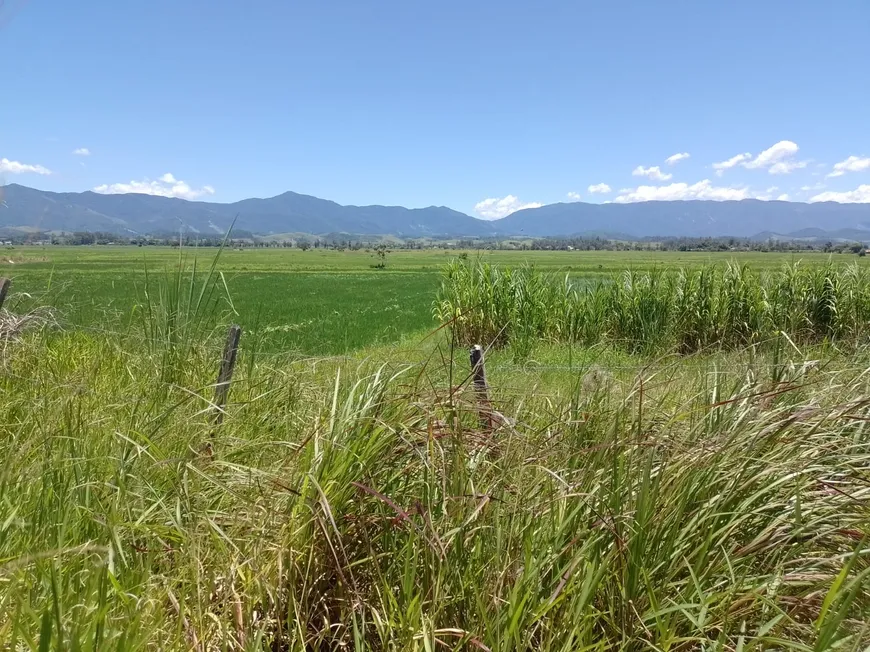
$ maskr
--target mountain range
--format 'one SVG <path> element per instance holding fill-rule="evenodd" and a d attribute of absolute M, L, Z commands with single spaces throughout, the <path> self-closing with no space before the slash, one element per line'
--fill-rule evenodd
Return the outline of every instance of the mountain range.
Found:
<path fill-rule="evenodd" d="M 842 231 L 870 236 L 870 204 L 808 203 L 754 200 L 730 201 L 654 201 L 626 204 L 560 203 L 522 210 L 498 220 L 481 220 L 443 206 L 413 209 L 396 206 L 347 206 L 311 196 L 288 192 L 266 199 L 251 198 L 232 203 L 201 202 L 141 194 L 101 194 L 89 191 L 78 193 L 55 193 L 12 184 L 0 188 L 0 227 L 47 231 L 102 231 L 128 235 L 176 232 L 182 227 L 198 233 L 224 234 L 235 218 L 236 228 L 260 234 L 296 233 L 322 234 L 393 235 L 404 238 L 514 236 L 536 237 L 599 234 L 622 234 L 633 237 L 666 236 L 722 236 L 751 237 L 760 233 L 781 234 Z"/>

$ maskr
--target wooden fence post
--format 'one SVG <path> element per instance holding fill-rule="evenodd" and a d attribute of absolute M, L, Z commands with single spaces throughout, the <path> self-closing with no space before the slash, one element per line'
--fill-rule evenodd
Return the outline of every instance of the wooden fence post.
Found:
<path fill-rule="evenodd" d="M 0 308 L 2 308 L 6 298 L 9 288 L 11 284 L 11 279 L 3 277 L 5 278 L 0 278 Z"/>
<path fill-rule="evenodd" d="M 470 358 L 474 388 L 479 406 L 480 416 L 480 422 L 483 427 L 488 427 L 492 425 L 491 412 L 488 387 L 486 377 L 483 349 L 480 345 L 474 345 L 470 351 Z"/>
<path fill-rule="evenodd" d="M 238 350 L 239 343 L 241 332 L 241 327 L 235 324 L 230 326 L 228 333 L 215 389 L 214 405 L 216 406 L 216 412 L 213 421 L 215 425 L 220 425 L 223 420 L 224 410 L 231 382 Z"/>

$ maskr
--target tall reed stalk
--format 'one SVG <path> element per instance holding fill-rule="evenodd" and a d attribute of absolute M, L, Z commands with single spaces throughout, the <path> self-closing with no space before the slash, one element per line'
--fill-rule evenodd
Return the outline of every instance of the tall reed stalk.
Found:
<path fill-rule="evenodd" d="M 606 342 L 633 352 L 679 351 L 683 354 L 709 348 L 733 348 L 775 339 L 782 332 L 796 343 L 845 340 L 858 341 L 867 337 L 870 320 L 870 280 L 864 267 L 826 265 L 814 267 L 793 264 L 771 273 L 757 273 L 748 267 L 732 264 L 675 270 L 627 271 L 611 279 L 586 284 L 579 279 L 542 272 L 533 267 L 501 268 L 486 263 L 455 261 L 446 265 L 433 311 L 439 321 L 451 324 L 458 341 L 465 345 L 481 343 L 497 346 L 518 343 L 526 349 L 530 340 L 592 344 Z"/>

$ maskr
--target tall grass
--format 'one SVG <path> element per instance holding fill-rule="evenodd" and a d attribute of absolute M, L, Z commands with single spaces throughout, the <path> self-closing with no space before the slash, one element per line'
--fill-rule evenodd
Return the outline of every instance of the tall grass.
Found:
<path fill-rule="evenodd" d="M 538 271 L 534 267 L 502 268 L 485 263 L 454 261 L 446 266 L 434 310 L 437 320 L 451 323 L 459 343 L 518 344 L 525 348 L 530 339 L 589 344 L 608 342 L 632 351 L 668 351 L 691 352 L 713 347 L 739 347 L 775 338 L 781 333 L 798 343 L 826 340 L 856 340 L 866 337 L 870 320 L 870 279 L 865 269 L 856 265 L 786 266 L 776 272 L 757 273 L 745 266 L 730 264 L 677 270 L 627 271 L 612 279 L 585 284 L 580 280 Z"/>
<path fill-rule="evenodd" d="M 140 330 L 123 336 L 89 333 L 29 333 L 4 353 L 0 413 L 0 638 L 9 649 L 386 650 L 523 650 L 856 649 L 870 642 L 866 616 L 870 611 L 870 511 L 870 379 L 866 354 L 855 367 L 839 363 L 826 369 L 781 357 L 774 367 L 761 359 L 723 375 L 715 368 L 649 368 L 627 382 L 599 373 L 567 378 L 564 387 L 493 397 L 508 419 L 497 432 L 484 431 L 465 391 L 447 386 L 448 368 L 371 364 L 341 368 L 330 361 L 241 365 L 222 428 L 215 433 L 208 418 L 208 403 L 220 344 L 186 347 L 170 384 L 154 372 L 162 352 L 142 344 Z"/>
<path fill-rule="evenodd" d="M 242 351 L 222 426 L 213 426 L 210 401 L 221 349 L 218 275 L 150 278 L 147 304 L 124 332 L 38 330 L 23 332 L 0 352 L 0 640 L 4 649 L 73 650 L 475 650 L 508 651 L 749 649 L 852 650 L 870 644 L 870 510 L 870 355 L 860 348 L 849 361 L 805 362 L 791 346 L 770 353 L 639 366 L 635 375 L 573 369 L 556 385 L 506 392 L 495 382 L 492 401 L 504 416 L 497 430 L 482 429 L 474 400 L 449 355 L 432 355 L 421 365 L 381 358 L 352 364 L 332 359 L 287 361 Z M 581 289 L 539 275 L 522 287 L 519 330 L 491 325 L 506 342 L 574 326 L 547 312 Z M 625 312 L 623 328 L 656 334 L 662 322 L 655 298 L 669 276 L 629 277 L 619 292 L 638 306 Z"/>
<path fill-rule="evenodd" d="M 171 383 L 194 349 L 214 336 L 216 324 L 235 310 L 224 275 L 216 268 L 230 232 L 227 233 L 222 244 L 206 269 L 201 272 L 196 256 L 179 246 L 178 258 L 174 265 L 155 273 L 146 267 L 141 295 L 133 308 L 130 323 L 142 329 L 141 341 L 153 359 L 159 359 L 157 366 L 162 381 Z"/>

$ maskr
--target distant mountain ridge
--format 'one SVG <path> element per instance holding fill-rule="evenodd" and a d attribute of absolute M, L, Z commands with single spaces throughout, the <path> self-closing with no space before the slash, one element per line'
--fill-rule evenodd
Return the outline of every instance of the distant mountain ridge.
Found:
<path fill-rule="evenodd" d="M 404 238 L 513 236 L 536 237 L 615 233 L 636 237 L 669 236 L 711 237 L 716 236 L 750 237 L 763 232 L 783 235 L 806 230 L 837 231 L 870 235 L 870 204 L 806 203 L 752 200 L 732 201 L 656 201 L 628 204 L 560 203 L 519 211 L 497 221 L 483 221 L 443 206 L 413 209 L 396 206 L 346 206 L 327 200 L 291 192 L 264 199 L 246 199 L 232 203 L 199 202 L 141 194 L 55 193 L 12 184 L 2 188 L 0 227 L 23 227 L 48 231 L 104 231 L 122 234 L 147 234 L 177 232 L 181 227 L 200 233 L 224 234 L 237 216 L 236 228 L 261 234 L 296 232 L 315 234 L 344 233 L 363 235 L 392 235 Z"/>
<path fill-rule="evenodd" d="M 763 231 L 786 234 L 805 229 L 840 230 L 851 229 L 870 232 L 870 204 L 807 203 L 746 199 L 739 201 L 712 201 L 708 200 L 656 201 L 622 204 L 559 203 L 513 213 L 498 222 L 498 231 L 505 233 L 522 233 L 533 236 L 562 235 L 599 230 L 629 234 L 636 237 L 653 236 L 680 236 L 703 237 L 724 236 L 751 237 Z"/>
<path fill-rule="evenodd" d="M 266 199 L 247 199 L 228 204 L 194 201 L 141 194 L 101 194 L 88 191 L 79 193 L 55 193 L 12 184 L 3 188 L 3 202 L 0 206 L 0 227 L 35 227 L 44 230 L 81 231 L 102 231 L 122 233 L 153 233 L 177 232 L 181 226 L 200 233 L 225 233 L 237 215 L 236 228 L 258 233 L 302 232 L 316 234 L 339 232 L 366 234 L 390 234 L 407 237 L 462 235 L 486 235 L 493 231 L 487 223 L 446 207 L 411 209 L 389 206 L 343 206 L 331 201 L 290 192 Z"/>

